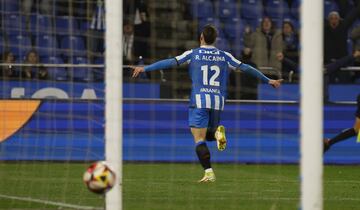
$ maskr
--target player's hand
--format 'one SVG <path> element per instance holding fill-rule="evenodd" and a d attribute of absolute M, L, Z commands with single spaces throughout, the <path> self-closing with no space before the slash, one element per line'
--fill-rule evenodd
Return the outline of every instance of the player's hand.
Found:
<path fill-rule="evenodd" d="M 283 79 L 280 79 L 276 80 L 269 80 L 268 84 L 269 84 L 275 88 L 276 88 L 280 87 L 282 82 L 283 82 Z"/>
<path fill-rule="evenodd" d="M 139 67 L 131 66 L 130 68 L 134 69 L 133 70 L 132 78 L 133 76 L 133 78 L 137 77 L 140 73 L 144 72 L 144 67 Z"/>

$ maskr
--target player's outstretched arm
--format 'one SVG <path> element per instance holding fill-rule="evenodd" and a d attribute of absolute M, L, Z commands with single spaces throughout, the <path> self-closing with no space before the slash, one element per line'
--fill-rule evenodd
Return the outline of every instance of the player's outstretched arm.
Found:
<path fill-rule="evenodd" d="M 276 88 L 280 87 L 282 82 L 283 82 L 283 79 L 273 80 L 270 79 L 268 83 L 269 84 L 275 88 Z"/>
<path fill-rule="evenodd" d="M 130 67 L 134 70 L 133 71 L 132 77 L 137 77 L 140 73 L 145 72 L 153 71 L 155 70 L 166 69 L 177 65 L 177 62 L 175 58 L 170 58 L 172 59 L 167 59 L 159 61 L 147 66 L 143 67 Z"/>
<path fill-rule="evenodd" d="M 246 73 L 251 75 L 260 79 L 264 82 L 269 84 L 275 88 L 276 88 L 280 87 L 282 82 L 283 82 L 283 79 L 273 80 L 267 77 L 261 72 L 255 68 L 247 64 L 241 63 L 241 65 L 239 67 L 242 71 Z"/>

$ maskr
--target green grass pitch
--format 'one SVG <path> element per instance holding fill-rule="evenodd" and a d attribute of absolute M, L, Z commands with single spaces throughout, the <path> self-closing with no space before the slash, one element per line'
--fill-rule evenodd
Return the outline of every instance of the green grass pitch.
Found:
<path fill-rule="evenodd" d="M 212 210 L 224 209 L 251 210 L 257 209 L 262 210 L 269 209 L 273 210 L 282 209 L 299 209 L 299 167 L 295 165 L 252 165 L 230 164 L 213 164 L 217 178 L 216 183 L 204 184 L 199 184 L 195 182 L 201 178 L 203 172 L 198 164 L 175 164 L 165 163 L 155 164 L 125 163 L 124 167 L 123 182 L 123 206 L 125 210 L 176 210 L 180 209 L 191 210 L 197 210 L 201 209 Z M 64 204 L 69 204 L 81 207 L 85 206 L 100 208 L 104 207 L 104 198 L 88 191 L 82 182 L 82 174 L 89 164 L 71 163 L 45 163 L 39 162 L 11 163 L 1 162 L 0 167 L 0 209 L 77 209 L 68 207 L 46 204 L 42 201 L 49 201 Z M 359 178 L 360 166 L 325 166 L 324 177 L 324 209 L 359 209 L 360 197 L 360 182 Z M 31 198 L 27 201 L 18 200 L 3 196 L 14 196 L 18 198 Z"/>

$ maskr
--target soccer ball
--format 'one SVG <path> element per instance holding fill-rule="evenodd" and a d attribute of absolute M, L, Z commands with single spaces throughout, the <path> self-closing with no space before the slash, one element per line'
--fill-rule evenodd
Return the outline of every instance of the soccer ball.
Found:
<path fill-rule="evenodd" d="M 114 186 L 116 178 L 115 174 L 104 161 L 98 161 L 89 166 L 87 170 L 85 172 L 83 176 L 83 180 L 89 190 L 95 193 L 101 194 L 105 193 L 111 189 Z"/>

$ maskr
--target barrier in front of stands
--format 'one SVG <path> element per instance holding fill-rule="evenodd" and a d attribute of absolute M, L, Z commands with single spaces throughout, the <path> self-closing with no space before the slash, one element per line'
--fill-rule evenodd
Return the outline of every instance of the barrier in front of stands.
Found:
<path fill-rule="evenodd" d="M 104 159 L 104 103 L 100 100 L 42 100 L 41 104 L 28 123 L 15 133 L 0 144 L 0 160 L 47 160 L 70 161 L 88 161 Z M 229 142 L 227 150 L 223 152 L 218 152 L 214 144 L 209 143 L 212 154 L 212 159 L 216 162 L 261 163 L 297 163 L 299 159 L 299 108 L 297 103 L 258 103 L 230 102 L 226 107 L 222 117 L 222 122 L 227 128 Z M 192 162 L 197 160 L 194 150 L 194 144 L 187 123 L 188 101 L 138 100 L 124 100 L 123 111 L 123 140 L 124 161 L 141 161 Z M 345 128 L 352 126 L 354 117 L 355 106 L 350 104 L 337 105 L 333 104 L 325 106 L 325 135 L 330 136 Z M 355 144 L 357 140 L 353 139 L 339 144 L 326 154 L 325 159 L 326 163 L 356 164 L 360 163 L 360 145 Z"/>

